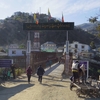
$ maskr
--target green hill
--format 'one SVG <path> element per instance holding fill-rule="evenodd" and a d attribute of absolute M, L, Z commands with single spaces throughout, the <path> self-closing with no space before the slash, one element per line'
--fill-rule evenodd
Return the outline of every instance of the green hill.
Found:
<path fill-rule="evenodd" d="M 35 22 L 34 17 L 33 19 L 34 14 L 32 14 L 21 12 L 15 12 L 11 17 L 4 19 L 6 20 L 0 21 L 0 46 L 4 46 L 5 44 L 5 46 L 13 43 L 16 43 L 20 45 L 21 44 L 25 44 L 26 46 L 27 36 L 28 31 L 24 31 L 22 25 L 23 27 L 23 23 L 33 23 Z M 42 30 L 38 32 L 40 32 L 40 42 L 41 44 L 48 41 L 51 41 L 57 44 L 57 46 L 61 46 L 65 44 L 66 38 L 66 31 L 62 30 L 64 31 L 47 30 L 43 31 Z M 69 31 L 69 42 L 78 41 L 82 43 L 89 44 L 90 44 L 91 40 L 94 36 L 83 30 L 76 27 L 74 28 L 76 29 Z M 52 22 L 57 23 L 55 22 L 60 22 L 60 21 L 53 17 L 48 21 L 48 15 L 44 14 L 40 14 L 36 13 L 36 17 L 39 21 L 39 23 L 47 22 L 49 22 L 47 23 Z M 30 31 L 31 35 L 31 41 L 33 42 L 34 31 Z M 94 41 L 98 43 L 100 41 L 96 39 Z"/>

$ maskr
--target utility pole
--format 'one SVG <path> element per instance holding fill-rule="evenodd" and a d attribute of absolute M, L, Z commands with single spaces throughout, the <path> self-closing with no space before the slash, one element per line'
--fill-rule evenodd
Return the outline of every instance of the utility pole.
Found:
<path fill-rule="evenodd" d="M 27 45 L 27 50 L 26 54 L 27 52 L 26 64 L 26 69 L 30 64 L 30 59 L 31 47 L 31 43 L 30 36 L 30 32 L 28 32 L 28 36 Z"/>
<path fill-rule="evenodd" d="M 66 53 L 65 57 L 66 55 L 65 60 L 65 71 L 68 76 L 69 68 L 69 47 L 68 34 L 68 30 L 66 33 Z"/>

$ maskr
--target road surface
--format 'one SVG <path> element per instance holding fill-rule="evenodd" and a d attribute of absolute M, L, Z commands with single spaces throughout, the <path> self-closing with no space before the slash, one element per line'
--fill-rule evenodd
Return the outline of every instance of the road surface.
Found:
<path fill-rule="evenodd" d="M 55 64 L 50 68 L 45 69 L 46 71 L 43 77 L 43 81 L 42 84 L 39 83 L 37 77 L 37 75 L 36 74 L 31 77 L 31 82 L 32 83 L 28 84 L 26 74 L 24 74 L 18 78 L 14 80 L 8 81 L 4 83 L 0 86 L 0 100 L 100 100 L 100 98 L 98 99 L 91 98 L 87 98 L 81 97 L 82 98 L 77 97 L 75 90 L 71 91 L 69 88 L 70 84 L 70 82 L 69 78 L 65 79 L 62 80 L 61 73 L 62 73 L 64 68 L 63 64 Z"/>

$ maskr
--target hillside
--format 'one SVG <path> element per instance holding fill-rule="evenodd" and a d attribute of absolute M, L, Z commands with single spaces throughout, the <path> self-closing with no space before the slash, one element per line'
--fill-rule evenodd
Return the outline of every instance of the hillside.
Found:
<path fill-rule="evenodd" d="M 23 23 L 33 23 L 35 22 L 34 17 L 33 19 L 34 14 L 32 14 L 21 12 L 15 12 L 11 17 L 7 18 L 1 22 L 0 20 L 0 46 L 8 45 L 12 43 L 16 43 L 20 45 L 21 44 L 25 44 L 26 46 L 27 36 L 28 31 L 24 31 L 22 25 L 23 27 Z M 66 31 L 62 30 L 64 31 L 47 30 L 45 31 L 39 31 L 40 33 L 40 42 L 41 44 L 48 41 L 51 41 L 57 44 L 57 46 L 61 46 L 65 44 L 66 38 Z M 69 31 L 69 42 L 78 41 L 82 43 L 89 44 L 92 40 L 90 39 L 94 37 L 94 36 L 83 30 L 76 27 L 74 28 L 76 29 Z M 38 18 L 39 23 L 48 22 L 48 23 L 51 22 L 57 23 L 55 22 L 61 22 L 55 18 L 52 17 L 51 20 L 48 21 L 48 15 L 44 14 L 40 14 L 40 16 L 37 12 L 36 15 L 37 20 Z M 34 31 L 30 31 L 31 35 L 31 41 L 33 42 Z M 100 41 L 96 39 L 94 41 L 98 43 Z"/>
<path fill-rule="evenodd" d="M 100 21 L 98 21 L 94 23 L 84 23 L 80 25 L 75 26 L 78 28 L 82 28 L 81 29 L 89 32 L 93 34 L 98 33 L 96 29 L 96 28 L 98 25 L 99 23 L 100 25 Z"/>

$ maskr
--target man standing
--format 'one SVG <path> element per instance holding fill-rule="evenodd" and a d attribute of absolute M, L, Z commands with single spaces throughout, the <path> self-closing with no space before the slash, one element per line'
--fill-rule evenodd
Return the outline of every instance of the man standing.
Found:
<path fill-rule="evenodd" d="M 38 80 L 41 84 L 42 82 L 42 77 L 45 71 L 44 70 L 41 65 L 40 65 L 37 70 Z"/>
<path fill-rule="evenodd" d="M 85 66 L 83 63 L 80 67 L 81 72 L 80 70 L 81 75 L 79 76 L 82 76 L 82 82 L 83 84 L 86 83 L 86 79 L 85 72 L 86 71 Z"/>
<path fill-rule="evenodd" d="M 12 64 L 11 67 L 11 72 L 13 75 L 13 79 L 15 79 L 15 64 Z"/>
<path fill-rule="evenodd" d="M 80 66 L 78 61 L 74 61 L 76 62 L 73 62 L 72 66 L 72 70 L 74 79 L 74 82 L 75 84 L 77 79 L 79 84 L 80 83 L 79 76 L 79 68 Z"/>

